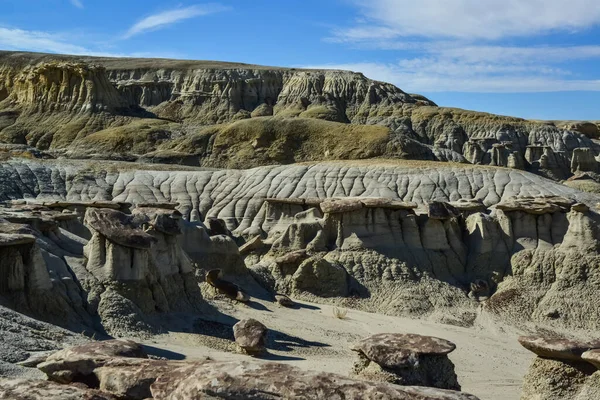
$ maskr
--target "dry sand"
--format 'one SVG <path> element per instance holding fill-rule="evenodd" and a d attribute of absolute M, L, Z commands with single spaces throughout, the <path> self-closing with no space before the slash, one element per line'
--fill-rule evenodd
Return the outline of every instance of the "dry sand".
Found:
<path fill-rule="evenodd" d="M 412 333 L 442 337 L 456 343 L 457 349 L 449 355 L 456 367 L 457 374 L 464 391 L 477 395 L 483 400 L 507 400 L 519 398 L 523 376 L 533 358 L 532 354 L 520 346 L 517 341 L 518 332 L 507 332 L 490 322 L 484 327 L 468 328 L 357 311 L 349 309 L 345 319 L 337 319 L 334 315 L 332 306 L 299 302 L 300 307 L 295 309 L 283 308 L 274 303 L 253 300 L 252 306 L 221 300 L 211 302 L 223 313 L 221 320 L 230 324 L 234 321 L 229 316 L 237 319 L 254 318 L 264 323 L 270 330 L 269 354 L 263 357 L 264 360 L 288 363 L 309 370 L 320 370 L 347 375 L 351 372 L 355 355 L 348 347 L 358 339 L 372 334 L 387 332 Z M 177 327 L 174 321 L 172 332 L 145 342 L 149 346 L 168 351 L 171 357 L 193 359 L 208 356 L 217 360 L 245 359 L 249 357 L 235 352 L 231 328 L 217 323 L 199 321 L 196 327 L 207 334 L 188 333 Z"/>

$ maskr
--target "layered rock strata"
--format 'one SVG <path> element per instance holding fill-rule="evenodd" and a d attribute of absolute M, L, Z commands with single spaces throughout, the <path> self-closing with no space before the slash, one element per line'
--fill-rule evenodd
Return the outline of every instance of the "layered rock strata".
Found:
<path fill-rule="evenodd" d="M 1 52 L 0 60 L 0 138 L 3 142 L 31 146 L 76 158 L 102 157 L 234 168 L 326 159 L 349 159 L 383 157 L 465 162 L 530 170 L 555 179 L 564 179 L 580 168 L 596 168 L 599 148 L 592 140 L 595 134 L 590 129 L 593 125 L 533 121 L 441 107 L 422 96 L 408 94 L 393 85 L 368 79 L 364 75 L 347 71 L 290 69 L 218 62 L 78 57 L 41 54 Z"/>

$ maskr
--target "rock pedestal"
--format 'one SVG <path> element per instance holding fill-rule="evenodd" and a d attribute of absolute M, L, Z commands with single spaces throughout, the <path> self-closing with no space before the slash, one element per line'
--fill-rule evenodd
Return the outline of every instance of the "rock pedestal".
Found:
<path fill-rule="evenodd" d="M 456 346 L 452 343 L 444 339 L 414 334 L 383 334 L 370 335 L 353 346 L 352 350 L 358 352 L 359 358 L 354 367 L 354 373 L 358 376 L 365 379 L 392 383 L 402 385 L 414 385 L 456 390 L 460 390 L 453 364 L 447 356 Z"/>
<path fill-rule="evenodd" d="M 523 389 L 521 400 L 551 400 L 555 399 L 568 400 L 600 399 L 600 375 L 599 368 L 600 340 L 589 341 L 561 338 L 551 338 L 539 336 L 523 336 L 518 339 L 520 344 L 537 355 L 524 378 Z"/>

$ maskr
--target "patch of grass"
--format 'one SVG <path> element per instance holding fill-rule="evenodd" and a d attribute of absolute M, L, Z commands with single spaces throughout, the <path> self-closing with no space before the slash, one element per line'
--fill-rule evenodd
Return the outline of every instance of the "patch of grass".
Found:
<path fill-rule="evenodd" d="M 346 319 L 347 317 L 348 312 L 347 309 L 343 309 L 335 307 L 334 307 L 332 311 L 335 318 L 340 319 Z"/>

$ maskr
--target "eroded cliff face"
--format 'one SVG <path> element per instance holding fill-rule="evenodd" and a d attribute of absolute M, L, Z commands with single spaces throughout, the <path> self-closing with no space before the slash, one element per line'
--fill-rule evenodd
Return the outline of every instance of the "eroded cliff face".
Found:
<path fill-rule="evenodd" d="M 393 85 L 368 79 L 361 74 L 346 71 L 304 70 L 201 61 L 98 58 L 3 52 L 0 56 L 0 138 L 5 142 L 31 145 L 73 158 L 111 158 L 234 168 L 333 159 L 356 159 L 380 157 L 464 162 L 528 170 L 560 181 L 581 170 L 597 172 L 599 150 L 590 138 L 596 135 L 587 124 L 547 123 L 439 107 L 421 96 L 408 94 Z M 581 153 L 589 152 L 582 170 Z M 360 142 L 361 152 L 350 145 Z M 380 131 L 374 130 L 373 125 L 381 126 Z"/>
<path fill-rule="evenodd" d="M 137 207 L 132 216 L 121 215 L 122 221 L 139 221 L 136 212 L 146 216 L 134 225 L 134 240 L 130 243 L 112 234 L 110 227 L 96 227 L 87 216 L 84 222 L 89 229 L 85 249 L 85 269 L 95 280 L 113 282 L 94 292 L 100 310 L 107 292 L 121 293 L 147 315 L 172 309 L 172 304 L 189 304 L 191 292 L 178 282 L 196 282 L 195 277 L 218 264 L 227 277 L 243 280 L 245 288 L 255 289 L 256 282 L 273 293 L 280 292 L 320 302 L 326 301 L 388 314 L 427 318 L 457 325 L 472 325 L 483 312 L 524 328 L 536 323 L 553 329 L 597 329 L 600 323 L 598 305 L 591 300 L 597 290 L 600 240 L 600 221 L 596 209 L 598 196 L 571 189 L 530 173 L 502 168 L 467 166 L 441 169 L 442 163 L 388 161 L 379 164 L 355 162 L 256 168 L 251 170 L 193 170 L 187 171 L 125 170 L 126 164 L 95 164 L 93 171 L 83 163 L 49 161 L 4 163 L 0 174 L 5 200 L 24 198 L 33 201 L 117 201 L 138 204 L 174 202 L 186 222 L 176 243 L 171 225 L 159 221 L 175 211 L 158 212 Z M 210 236 L 211 218 L 220 218 L 227 227 L 222 235 Z M 157 233 L 150 236 L 141 229 L 153 225 Z M 188 258 L 196 264 L 194 275 L 190 271 Z M 126 291 L 121 290 L 123 282 L 129 282 Z"/>

